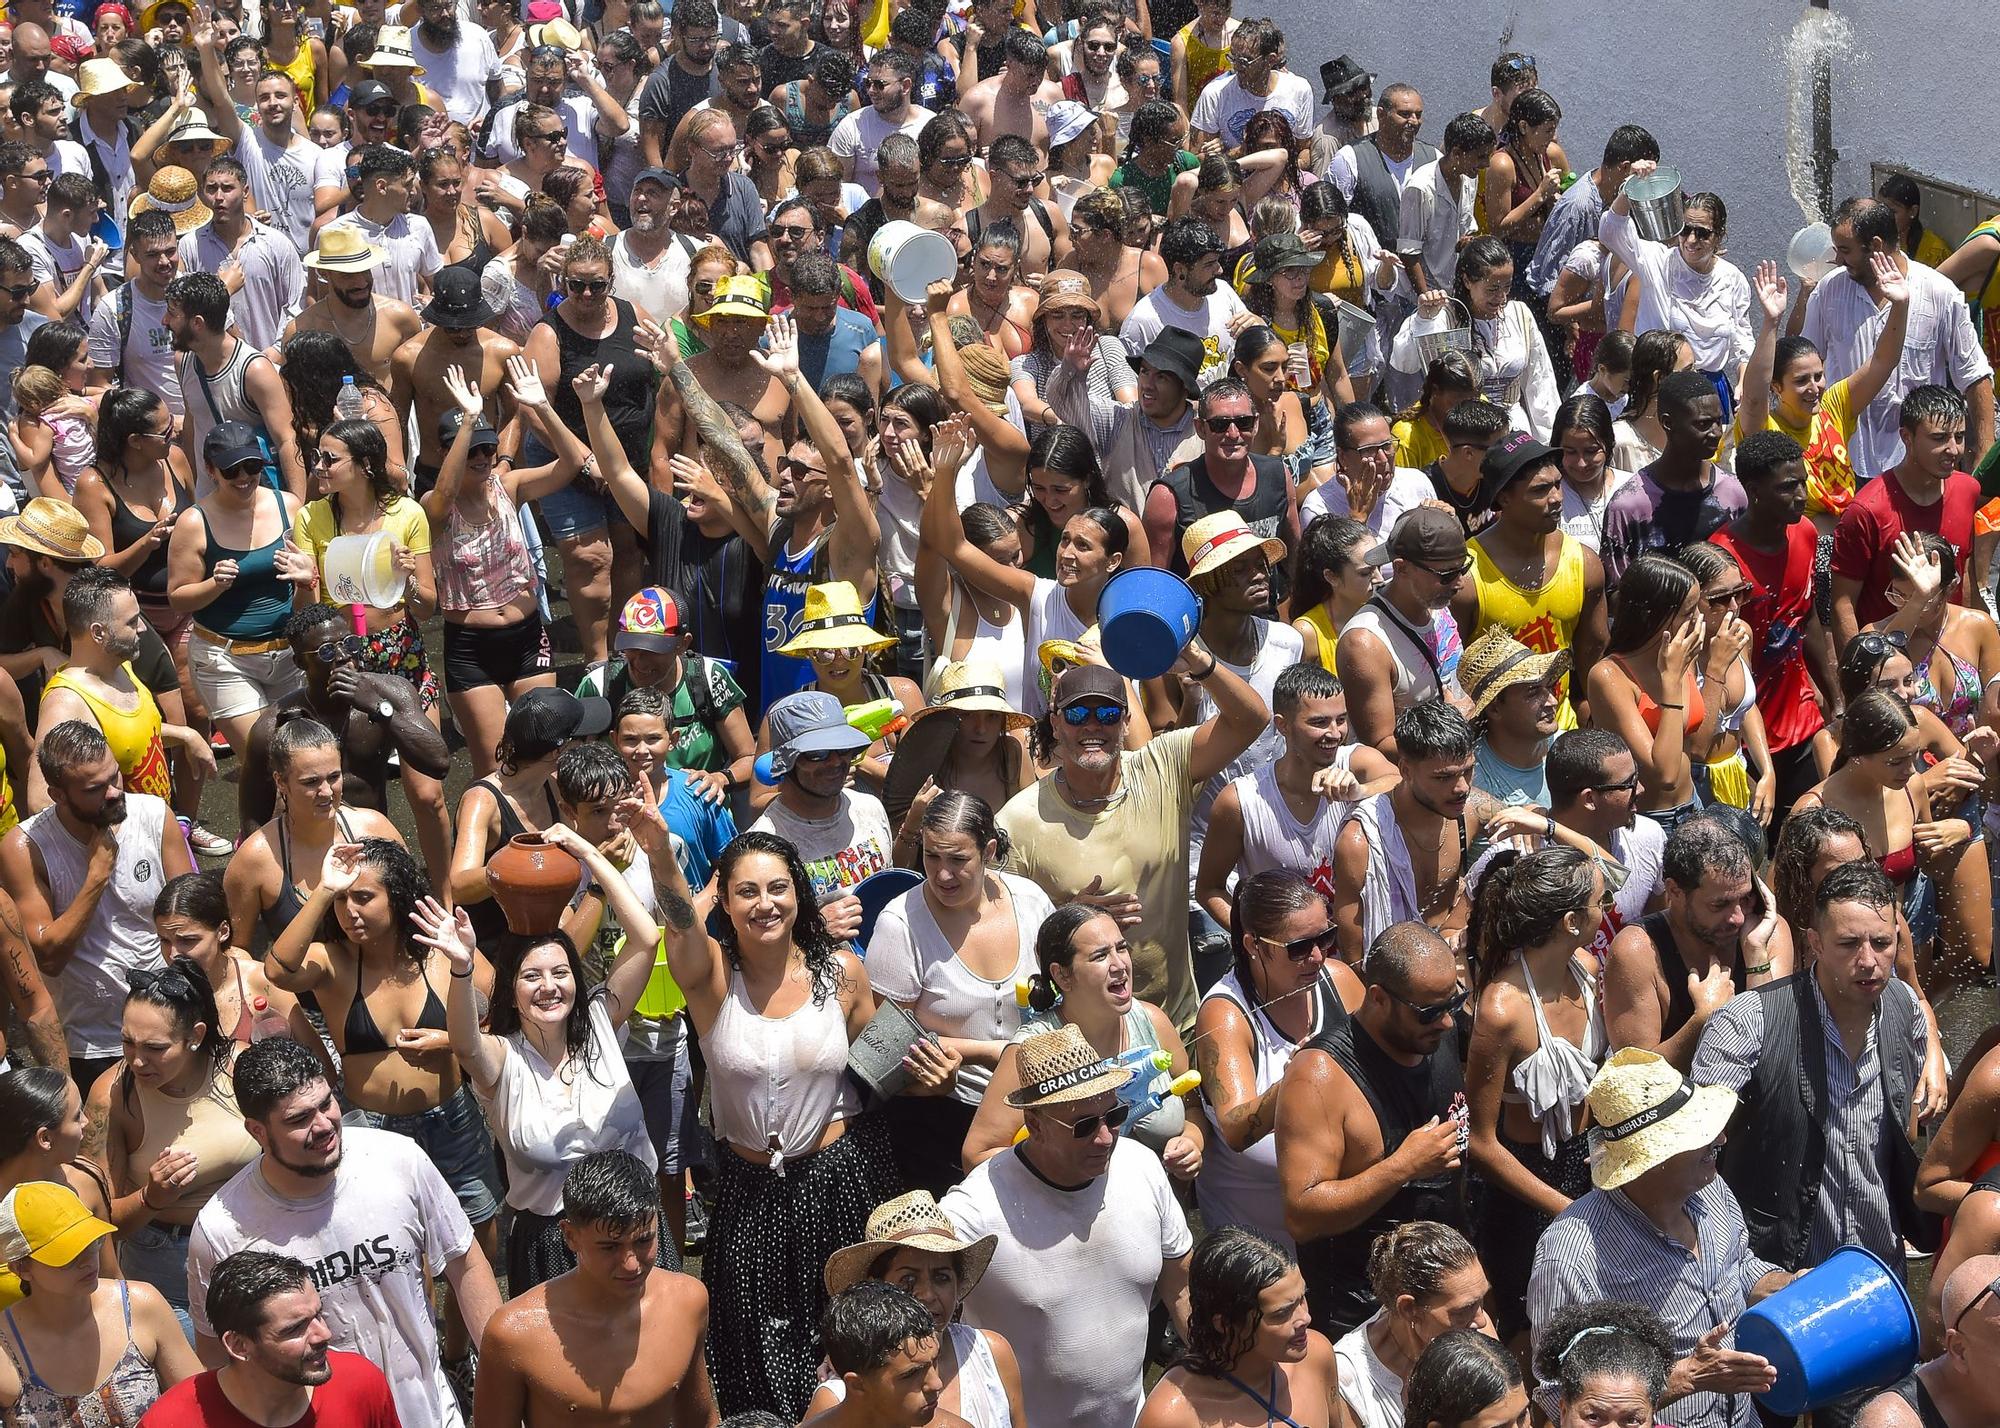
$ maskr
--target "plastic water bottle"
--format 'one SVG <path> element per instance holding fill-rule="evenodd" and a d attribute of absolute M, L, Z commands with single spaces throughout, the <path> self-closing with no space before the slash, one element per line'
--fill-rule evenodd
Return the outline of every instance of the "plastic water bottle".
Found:
<path fill-rule="evenodd" d="M 268 999 L 262 996 L 252 998 L 252 1041 L 288 1036 L 288 1024 L 286 1018 L 270 1006 Z"/>
<path fill-rule="evenodd" d="M 365 404 L 352 374 L 342 377 L 342 386 L 335 403 L 335 413 L 338 420 L 356 420 L 365 419 Z"/>

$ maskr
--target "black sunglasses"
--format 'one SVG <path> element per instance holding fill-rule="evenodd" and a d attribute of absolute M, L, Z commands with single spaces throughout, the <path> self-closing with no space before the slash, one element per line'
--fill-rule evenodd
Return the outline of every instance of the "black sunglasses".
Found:
<path fill-rule="evenodd" d="M 399 111 L 399 106 L 392 101 L 369 104 L 364 107 L 362 112 L 372 117 L 394 117 Z"/>
<path fill-rule="evenodd" d="M 1390 991 L 1384 986 L 1385 992 L 1394 1000 L 1410 1010 L 1420 1023 L 1430 1025 L 1455 1014 L 1463 1007 L 1469 997 L 1469 992 L 1462 988 L 1445 1001 L 1429 1004 L 1419 1004 Z"/>
<path fill-rule="evenodd" d="M 609 278 L 580 278 L 570 277 L 565 279 L 565 285 L 571 293 L 596 295 L 607 292 L 611 285 Z"/>
<path fill-rule="evenodd" d="M 1699 241 L 1711 241 L 1718 235 L 1716 229 L 1690 223 L 1683 226 L 1681 237 L 1692 238 Z"/>
<path fill-rule="evenodd" d="M 1205 425 L 1211 433 L 1221 435 L 1232 429 L 1248 434 L 1254 431 L 1257 425 L 1258 417 L 1252 414 L 1236 416 L 1219 416 L 1205 418 Z"/>
<path fill-rule="evenodd" d="M 1863 654 L 1876 661 L 1884 660 L 1892 653 L 1905 653 L 1908 645 L 1908 633 L 1902 630 L 1866 632 L 1856 638 L 1855 645 Z"/>
<path fill-rule="evenodd" d="M 1064 706 L 1061 711 L 1064 722 L 1072 727 L 1080 727 L 1091 722 L 1106 726 L 1115 725 L 1123 721 L 1127 712 L 1124 707 L 1116 704 L 1095 704 L 1079 701 Z"/>
<path fill-rule="evenodd" d="M 1634 774 L 1614 783 L 1591 785 L 1592 790 L 1601 793 L 1614 792 L 1628 792 L 1636 790 L 1639 783 L 1639 776 L 1636 771 Z"/>
<path fill-rule="evenodd" d="M 359 635 L 349 634 L 321 644 L 315 652 L 315 657 L 321 664 L 331 665 L 343 656 L 359 660 L 366 652 L 366 643 Z"/>
<path fill-rule="evenodd" d="M 1990 1295 L 2000 1294 L 2000 1276 L 1989 1282 L 1970 1299 L 1954 1318 L 1949 1328 L 1953 1331 L 1957 1331 L 1964 1318 L 1983 1300 Z"/>
<path fill-rule="evenodd" d="M 18 301 L 25 301 L 31 297 L 35 291 L 37 285 L 32 283 L 24 285 L 11 285 L 3 288 L 7 295 Z"/>
<path fill-rule="evenodd" d="M 1271 948 L 1282 949 L 1287 959 L 1293 962 L 1305 962 L 1318 952 L 1329 958 L 1336 956 L 1337 929 L 1331 925 L 1318 932 L 1288 942 L 1253 934 L 1258 941 Z"/>
<path fill-rule="evenodd" d="M 969 154 L 961 156 L 949 156 L 941 157 L 936 161 L 940 166 L 952 168 L 963 168 L 969 166 L 972 162 L 972 158 Z"/>
<path fill-rule="evenodd" d="M 1432 575 L 1437 580 L 1447 583 L 1461 579 L 1473 569 L 1474 561 L 1469 556 L 1463 565 L 1454 570 L 1444 571 L 1413 560 L 1403 562 Z"/>
<path fill-rule="evenodd" d="M 1076 1139 L 1086 1139 L 1094 1135 L 1101 1125 L 1114 1131 L 1118 1130 L 1128 1117 L 1131 1107 L 1121 1102 L 1103 1113 L 1085 1116 L 1073 1121 L 1067 1121 L 1053 1115 L 1049 1118 L 1068 1127 Z"/>

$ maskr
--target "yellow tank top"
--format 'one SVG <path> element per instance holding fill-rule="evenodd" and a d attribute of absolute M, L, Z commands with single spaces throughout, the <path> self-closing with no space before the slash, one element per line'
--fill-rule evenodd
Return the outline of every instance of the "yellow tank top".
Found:
<path fill-rule="evenodd" d="M 4 748 L 0 750 L 0 837 L 13 828 L 19 823 L 18 808 L 10 779 L 7 774 Z"/>
<path fill-rule="evenodd" d="M 282 71 L 292 79 L 305 107 L 310 111 L 316 98 L 314 88 L 316 73 L 316 64 L 309 36 L 301 34 L 298 40 L 297 52 L 291 61 L 273 67 Z"/>
<path fill-rule="evenodd" d="M 197 1161 L 196 1178 L 175 1207 L 196 1210 L 219 1188 L 260 1154 L 256 1141 L 246 1132 L 227 1072 L 216 1075 L 204 1090 L 183 1100 L 138 1081 L 131 1082 L 144 1128 L 142 1141 L 128 1154 L 127 1173 L 133 1184 L 144 1184 L 150 1166 L 169 1146 L 194 1152 Z"/>
<path fill-rule="evenodd" d="M 1509 631 L 1520 642 L 1538 653 L 1552 653 L 1571 649 L 1583 609 L 1585 591 L 1583 546 L 1565 533 L 1554 576 L 1541 588 L 1528 592 L 1506 579 L 1484 550 L 1477 537 L 1468 543 L 1474 562 L 1473 576 L 1479 603 L 1478 627 L 1464 636 L 1468 642 L 1495 625 Z M 1567 697 L 1569 682 L 1565 674 L 1558 711 L 1558 727 L 1565 731 L 1576 727 L 1575 715 Z"/>
<path fill-rule="evenodd" d="M 161 737 L 162 717 L 151 692 L 139 681 L 128 662 L 123 668 L 138 694 L 138 705 L 132 712 L 121 711 L 82 686 L 67 666 L 48 679 L 45 689 L 67 688 L 88 706 L 120 767 L 128 790 L 170 799 L 171 777 Z"/>
<path fill-rule="evenodd" d="M 1180 37 L 1184 38 L 1188 93 L 1181 100 L 1190 109 L 1206 85 L 1218 75 L 1232 69 L 1231 57 L 1226 44 L 1220 47 L 1211 47 L 1200 39 L 1197 20 L 1189 22 L 1180 32 Z"/>
<path fill-rule="evenodd" d="M 1325 605 L 1322 601 L 1302 614 L 1297 618 L 1311 627 L 1317 639 L 1318 662 L 1328 673 L 1338 675 L 1335 661 L 1337 633 L 1333 628 Z"/>
<path fill-rule="evenodd" d="M 1350 250 L 1341 255 L 1326 252 L 1312 272 L 1310 284 L 1312 291 L 1329 295 L 1359 306 L 1366 306 L 1366 276 L 1357 256 Z"/>
<path fill-rule="evenodd" d="M 1392 435 L 1396 443 L 1395 461 L 1397 465 L 1422 470 L 1447 455 L 1448 445 L 1437 428 L 1425 416 L 1393 422 Z"/>

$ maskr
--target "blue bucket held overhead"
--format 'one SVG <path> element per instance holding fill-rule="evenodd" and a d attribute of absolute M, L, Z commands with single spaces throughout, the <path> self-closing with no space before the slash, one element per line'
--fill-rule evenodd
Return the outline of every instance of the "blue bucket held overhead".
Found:
<path fill-rule="evenodd" d="M 1774 1412 L 1792 1416 L 1819 1408 L 1863 1389 L 1888 1386 L 1911 1370 L 1917 1361 L 1919 1342 L 1916 1314 L 1899 1275 L 1869 1250 L 1846 1245 L 1802 1277 L 1745 1312 L 1735 1324 L 1735 1348 L 1767 1359 L 1778 1370 L 1774 1388 L 1758 1397 Z"/>
<path fill-rule="evenodd" d="M 1202 603 L 1185 581 L 1163 568 L 1137 567 L 1116 573 L 1103 588 L 1096 608 L 1102 653 L 1111 668 L 1130 679 L 1143 680 L 1159 677 L 1170 669 L 1199 627 Z"/>

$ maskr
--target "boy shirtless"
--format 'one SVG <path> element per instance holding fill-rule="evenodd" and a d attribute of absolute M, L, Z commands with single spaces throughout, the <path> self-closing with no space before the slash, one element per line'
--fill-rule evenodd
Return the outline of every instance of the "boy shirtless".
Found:
<path fill-rule="evenodd" d="M 840 1401 L 805 1422 L 813 1428 L 969 1428 L 964 1419 L 938 1408 L 943 1383 L 936 1368 L 939 1340 L 932 1314 L 904 1290 L 877 1280 L 864 1280 L 847 1288 L 829 1304 L 821 1324 L 822 1344 L 829 1363 L 839 1377 Z"/>

